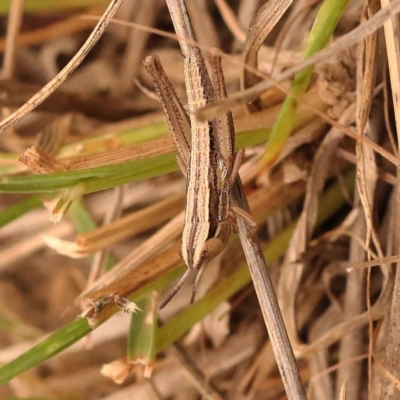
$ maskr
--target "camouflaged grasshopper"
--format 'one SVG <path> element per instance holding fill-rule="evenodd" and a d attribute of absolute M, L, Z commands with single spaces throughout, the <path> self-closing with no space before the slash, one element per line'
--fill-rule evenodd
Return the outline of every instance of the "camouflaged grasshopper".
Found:
<path fill-rule="evenodd" d="M 163 108 L 170 132 L 178 150 L 177 162 L 182 172 L 187 179 L 187 192 L 184 228 L 182 238 L 181 256 L 188 268 L 169 296 L 160 304 L 160 310 L 175 296 L 193 270 L 198 271 L 192 293 L 191 303 L 194 300 L 199 280 L 206 264 L 224 249 L 232 232 L 236 230 L 236 215 L 250 221 L 250 230 L 254 229 L 254 222 L 246 212 L 231 205 L 230 197 L 232 187 L 236 180 L 240 164 L 244 154 L 244 149 L 235 150 L 235 134 L 232 116 L 230 112 L 212 121 L 201 122 L 196 119 L 195 113 L 199 108 L 226 97 L 226 91 L 220 56 L 214 51 L 210 56 L 211 80 L 200 49 L 194 44 L 196 40 L 183 0 L 166 0 L 178 38 L 184 59 L 184 75 L 188 101 L 189 115 L 187 113 L 165 73 L 158 57 L 154 56 L 147 57 L 144 62 L 146 69 L 152 78 Z M 186 135 L 190 131 L 190 145 Z"/>

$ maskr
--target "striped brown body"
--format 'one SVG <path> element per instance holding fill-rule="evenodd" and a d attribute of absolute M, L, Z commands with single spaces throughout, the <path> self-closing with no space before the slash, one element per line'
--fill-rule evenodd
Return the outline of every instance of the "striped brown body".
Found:
<path fill-rule="evenodd" d="M 199 48 L 193 43 L 196 39 L 186 12 L 183 0 L 166 0 L 180 44 L 184 60 L 184 71 L 189 110 L 188 116 L 167 77 L 158 58 L 154 56 L 146 58 L 145 63 L 146 68 L 151 75 L 162 103 L 171 134 L 179 152 L 178 163 L 187 180 L 187 190 L 184 228 L 182 238 L 181 256 L 189 268 L 168 298 L 161 304 L 160 308 L 166 305 L 180 288 L 192 270 L 198 271 L 192 297 L 193 302 L 200 275 L 207 263 L 225 247 L 235 226 L 234 218 L 230 209 L 230 191 L 236 178 L 243 151 L 235 152 L 235 136 L 232 117 L 230 113 L 212 121 L 199 122 L 194 115 L 199 108 L 226 96 L 224 80 L 219 56 L 211 55 L 212 83 L 209 76 L 204 59 Z M 190 147 L 186 138 L 188 125 L 190 129 Z"/>

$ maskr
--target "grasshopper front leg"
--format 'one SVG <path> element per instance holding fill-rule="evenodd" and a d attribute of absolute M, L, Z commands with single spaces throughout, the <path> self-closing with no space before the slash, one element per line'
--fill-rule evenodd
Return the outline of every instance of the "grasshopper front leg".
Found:
<path fill-rule="evenodd" d="M 180 253 L 182 258 L 189 268 L 181 278 L 167 298 L 160 305 L 160 309 L 164 307 L 176 294 L 180 289 L 188 278 L 192 271 L 197 271 L 197 275 L 195 281 L 191 298 L 191 302 L 194 301 L 199 281 L 204 268 L 207 263 L 223 250 L 233 229 L 233 222 L 231 218 L 229 221 L 224 221 L 213 224 L 206 222 L 202 222 L 186 223 L 183 234 L 182 245 Z M 186 137 L 186 133 L 190 128 L 190 122 L 186 112 L 181 102 L 167 76 L 158 57 L 154 56 L 150 56 L 145 59 L 144 64 L 146 69 L 151 76 L 160 99 L 169 128 L 172 137 L 177 147 L 179 154 L 177 158 L 177 162 L 184 176 L 187 178 L 190 155 L 190 148 Z M 212 225 L 217 225 L 216 229 Z"/>
<path fill-rule="evenodd" d="M 223 201 L 231 214 L 243 220 L 248 228 L 248 237 L 250 240 L 257 229 L 257 225 L 252 216 L 244 210 L 230 205 L 230 197 L 232 188 L 238 176 L 239 170 L 245 151 L 242 147 L 235 152 L 235 132 L 232 113 L 228 112 L 217 118 L 215 122 L 216 128 L 216 141 L 218 145 L 220 171 L 220 187 L 222 194 Z M 221 100 L 227 97 L 226 85 L 222 68 L 220 52 L 218 49 L 214 49 L 210 55 L 211 77 L 216 99 Z"/>

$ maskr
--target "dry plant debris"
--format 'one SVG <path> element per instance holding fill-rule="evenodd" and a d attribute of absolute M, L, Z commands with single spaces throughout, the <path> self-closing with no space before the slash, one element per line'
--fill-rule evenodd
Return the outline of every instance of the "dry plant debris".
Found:
<path fill-rule="evenodd" d="M 160 313 L 157 306 L 184 270 L 178 249 L 184 221 L 185 183 L 175 162 L 176 151 L 142 62 L 147 55 L 158 55 L 178 95 L 185 101 L 182 60 L 165 0 L 70 0 L 65 8 L 60 2 L 9 0 L 0 4 L 2 71 L 0 86 L 0 379 L 0 398 L 81 399 L 287 399 L 272 348 L 275 332 L 267 332 L 238 237 L 232 237 L 227 249 L 208 266 L 198 291 L 198 301 L 190 307 L 190 284 Z M 262 248 L 308 399 L 400 399 L 399 277 L 395 270 L 400 261 L 399 208 L 399 64 L 399 0 L 323 0 L 319 1 L 255 0 L 186 0 L 187 6 L 203 54 L 220 47 L 229 98 L 198 112 L 200 117 L 233 107 L 237 147 L 247 148 L 240 174 L 252 214 L 256 220 Z"/>

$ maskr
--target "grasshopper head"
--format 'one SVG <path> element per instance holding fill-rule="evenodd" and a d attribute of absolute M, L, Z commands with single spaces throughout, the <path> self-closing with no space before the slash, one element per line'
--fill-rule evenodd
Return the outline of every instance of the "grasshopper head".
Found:
<path fill-rule="evenodd" d="M 194 270 L 198 270 L 205 266 L 208 262 L 218 255 L 223 249 L 225 247 L 226 241 L 219 237 L 219 230 L 211 229 L 211 224 L 207 222 L 208 223 L 194 224 L 185 227 L 182 238 L 181 257 L 189 268 Z"/>

